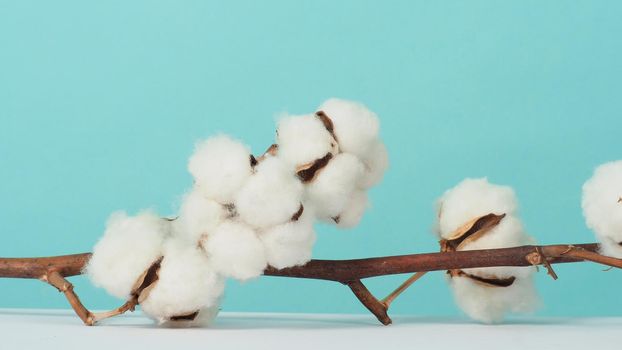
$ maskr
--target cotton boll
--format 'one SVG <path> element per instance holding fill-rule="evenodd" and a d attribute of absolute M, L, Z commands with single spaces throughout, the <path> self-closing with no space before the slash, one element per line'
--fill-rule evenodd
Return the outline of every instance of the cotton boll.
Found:
<path fill-rule="evenodd" d="M 227 220 L 222 224 L 201 243 L 210 261 L 218 272 L 225 276 L 234 278 L 240 280 L 247 280 L 261 275 L 267 264 L 264 248 L 262 243 L 253 229 L 247 225 L 243 223 L 231 220 Z"/>
<path fill-rule="evenodd" d="M 123 299 L 129 299 L 133 287 L 138 278 L 162 255 L 162 244 L 170 229 L 167 221 L 150 212 L 144 212 L 134 217 L 129 217 L 125 212 L 116 212 L 109 218 L 106 230 L 103 236 L 95 246 L 91 257 L 85 269 L 86 273 L 95 285 L 104 288 L 110 294 Z"/>
<path fill-rule="evenodd" d="M 362 217 L 366 210 L 369 205 L 367 193 L 361 190 L 356 190 L 352 192 L 352 193 L 345 207 L 342 212 L 338 215 L 337 226 L 343 228 L 352 228 L 358 225 Z"/>
<path fill-rule="evenodd" d="M 191 157 L 189 161 L 188 168 L 195 180 L 196 186 L 205 197 L 212 199 L 224 204 L 231 202 L 235 194 L 252 173 L 252 168 L 250 162 L 250 150 L 240 142 L 225 135 L 221 135 L 207 139 L 196 146 L 195 152 Z"/>
<path fill-rule="evenodd" d="M 439 218 L 438 225 L 439 233 L 442 238 L 448 238 L 457 229 L 466 223 L 476 218 L 492 213 L 499 215 L 503 214 L 510 215 L 514 214 L 517 210 L 517 200 L 512 187 L 490 184 L 485 177 L 480 179 L 465 179 L 455 187 L 447 191 L 438 201 L 439 213 Z"/>
<path fill-rule="evenodd" d="M 299 209 L 304 191 L 304 187 L 294 174 L 294 169 L 278 157 L 268 157 L 255 167 L 256 173 L 251 176 L 235 197 L 235 205 L 240 218 L 245 222 L 255 227 L 264 228 L 287 222 Z"/>
<path fill-rule="evenodd" d="M 371 150 L 378 138 L 379 126 L 379 122 L 377 116 L 360 103 L 333 98 L 326 101 L 317 109 L 322 111 L 332 120 L 334 127 L 334 131 L 341 150 L 345 152 L 351 153 L 363 159 Z"/>
<path fill-rule="evenodd" d="M 539 304 L 539 299 L 535 289 L 533 280 L 530 278 L 521 279 L 517 278 L 511 286 L 507 287 L 494 287 L 484 286 L 477 282 L 467 277 L 453 277 L 450 282 L 456 302 L 461 309 L 471 318 L 484 323 L 497 323 L 503 320 L 504 316 L 509 312 L 518 313 L 533 312 Z"/>
<path fill-rule="evenodd" d="M 303 265 L 311 259 L 313 246 L 315 242 L 316 236 L 313 226 L 313 220 L 314 216 L 309 205 L 305 205 L 302 216 L 297 221 L 293 221 L 273 227 L 260 233 L 260 238 L 264 245 L 268 264 L 278 269 L 299 265 Z"/>
<path fill-rule="evenodd" d="M 591 229 L 595 231 L 597 237 L 601 243 L 601 253 L 613 257 L 622 258 L 622 217 L 622 160 L 602 164 L 595 171 L 593 176 L 583 185 L 583 197 L 582 202 L 583 212 L 586 219 L 587 226 Z"/>
<path fill-rule="evenodd" d="M 365 166 L 365 174 L 361 182 L 360 186 L 365 189 L 369 189 L 379 183 L 382 179 L 389 165 L 388 153 L 385 145 L 380 141 L 376 141 L 368 153 L 363 159 Z"/>
<path fill-rule="evenodd" d="M 140 295 L 139 302 L 144 313 L 161 322 L 168 320 L 172 317 L 177 317 L 191 314 L 202 309 L 217 306 L 224 289 L 224 279 L 216 273 L 214 266 L 210 264 L 208 259 L 196 245 L 190 245 L 180 240 L 170 239 L 165 242 L 163 259 L 158 273 L 158 278 L 153 287 L 149 287 Z"/>
<path fill-rule="evenodd" d="M 277 137 L 277 142 L 279 146 L 279 155 L 284 160 L 296 166 L 307 164 L 321 158 L 333 150 L 337 143 L 324 125 L 315 115 L 294 116 L 288 116 L 281 119 L 278 124 Z"/>
<path fill-rule="evenodd" d="M 214 230 L 227 217 L 228 213 L 227 209 L 216 201 L 205 198 L 202 194 L 196 190 L 192 190 L 184 196 L 178 218 L 173 221 L 173 230 L 175 235 L 186 240 L 191 243 L 195 244 L 199 241 L 201 236 Z"/>
<path fill-rule="evenodd" d="M 309 201 L 316 209 L 317 217 L 326 220 L 331 220 L 342 212 L 348 203 L 350 197 L 360 181 L 364 173 L 364 167 L 362 163 L 356 156 L 346 153 L 341 153 L 334 157 L 315 177 L 307 186 L 307 196 Z"/>

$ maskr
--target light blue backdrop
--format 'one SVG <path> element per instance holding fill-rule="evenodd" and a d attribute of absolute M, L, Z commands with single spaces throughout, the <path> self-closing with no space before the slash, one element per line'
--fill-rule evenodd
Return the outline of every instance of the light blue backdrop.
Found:
<path fill-rule="evenodd" d="M 622 157 L 622 39 L 621 2 L 556 1 L 428 1 L 220 1 L 0 1 L 0 11 L 0 256 L 37 256 L 88 251 L 100 235 L 108 214 L 121 208 L 133 212 L 149 206 L 169 215 L 191 180 L 184 166 L 196 140 L 221 131 L 238 136 L 260 153 L 274 138 L 274 116 L 281 111 L 310 112 L 327 97 L 335 96 L 362 101 L 379 114 L 392 163 L 384 182 L 372 192 L 373 206 L 357 229 L 344 232 L 321 226 L 314 257 L 334 259 L 437 251 L 437 243 L 431 232 L 434 198 L 465 177 L 487 176 L 494 182 L 515 186 L 527 228 L 541 243 L 586 242 L 594 240 L 584 223 L 580 207 L 580 188 L 596 164 Z M 334 283 L 265 277 L 245 284 L 229 283 L 224 311 L 366 312 L 345 287 Z M 622 273 L 589 264 L 557 267 L 560 280 L 554 283 L 541 271 L 537 279 L 544 302 L 539 315 L 622 315 L 619 295 Z M 459 314 L 446 287 L 443 274 L 435 272 L 418 283 L 394 304 L 393 312 L 437 316 Z M 34 280 L 1 280 L 0 307 L 66 308 L 66 301 L 50 287 Z M 90 308 L 108 308 L 119 303 L 81 278 L 76 278 L 77 289 Z M 405 275 L 369 280 L 370 289 L 382 296 L 398 284 Z"/>

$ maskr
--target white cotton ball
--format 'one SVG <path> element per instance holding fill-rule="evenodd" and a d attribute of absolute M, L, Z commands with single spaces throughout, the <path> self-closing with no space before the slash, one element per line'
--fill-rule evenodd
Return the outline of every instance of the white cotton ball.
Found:
<path fill-rule="evenodd" d="M 220 311 L 220 303 L 218 303 L 213 306 L 200 309 L 198 313 L 194 319 L 190 320 L 166 320 L 159 324 L 163 327 L 176 328 L 183 328 L 206 327 L 212 325 L 215 319 Z"/>
<path fill-rule="evenodd" d="M 278 269 L 305 264 L 311 259 L 313 246 L 315 242 L 316 236 L 313 225 L 314 213 L 309 205 L 305 205 L 302 215 L 297 221 L 293 221 L 270 228 L 260 233 L 260 238 L 264 245 L 268 264 Z"/>
<path fill-rule="evenodd" d="M 123 212 L 116 212 L 111 215 L 108 221 L 106 230 L 103 236 L 94 247 L 92 256 L 85 269 L 86 273 L 94 284 L 105 289 L 110 294 L 123 299 L 128 299 L 137 280 L 154 262 L 162 256 L 162 244 L 164 239 L 168 234 L 170 228 L 169 222 L 150 212 L 143 212 L 134 217 L 129 217 Z"/>
<path fill-rule="evenodd" d="M 202 235 L 207 234 L 212 231 L 220 224 L 224 221 L 228 214 L 228 210 L 224 206 L 213 200 L 205 198 L 202 194 L 195 189 L 186 194 L 182 200 L 182 204 L 177 219 L 173 221 L 173 230 L 176 237 L 179 237 L 195 244 L 199 241 Z"/>
<path fill-rule="evenodd" d="M 217 274 L 214 267 L 200 249 L 195 245 L 190 245 L 183 241 L 174 239 L 170 239 L 165 242 L 164 249 L 164 256 L 158 274 L 158 278 L 152 288 L 148 287 L 141 295 L 139 301 L 144 313 L 161 322 L 168 320 L 172 317 L 187 315 L 207 307 L 217 306 L 224 289 L 224 279 Z"/>
<path fill-rule="evenodd" d="M 386 147 L 383 142 L 377 140 L 372 147 L 362 160 L 365 165 L 365 174 L 361 182 L 360 186 L 365 189 L 369 189 L 379 183 L 382 179 L 389 165 L 388 153 Z"/>
<path fill-rule="evenodd" d="M 261 275 L 267 264 L 264 248 L 262 243 L 253 229 L 247 225 L 243 223 L 231 220 L 227 220 L 217 228 L 214 232 L 210 234 L 202 241 L 202 245 L 211 262 L 218 272 L 225 276 L 234 278 L 240 280 L 247 280 Z"/>
<path fill-rule="evenodd" d="M 447 238 L 457 229 L 463 225 L 476 218 L 492 213 L 499 215 L 503 214 L 510 215 L 514 214 L 517 210 L 517 200 L 512 187 L 490 184 L 485 177 L 478 179 L 465 179 L 455 187 L 447 191 L 438 201 L 439 218 L 438 225 L 439 234 L 443 238 Z"/>
<path fill-rule="evenodd" d="M 297 166 L 307 164 L 323 157 L 328 153 L 333 151 L 336 146 L 336 142 L 333 138 L 320 119 L 313 114 L 308 115 L 296 116 L 286 116 L 279 120 L 277 134 L 277 142 L 279 146 L 279 157 L 288 162 Z"/>
<path fill-rule="evenodd" d="M 287 222 L 299 209 L 304 191 L 304 187 L 294 173 L 294 168 L 277 157 L 268 157 L 259 163 L 255 168 L 255 172 L 241 189 L 235 198 L 235 205 L 237 212 L 242 220 L 252 226 L 260 228 L 264 228 Z"/>
<path fill-rule="evenodd" d="M 347 203 L 342 211 L 338 216 L 338 221 L 337 226 L 343 228 L 352 228 L 358 225 L 362 217 L 366 210 L 369 205 L 367 193 L 361 190 L 356 190 L 352 192 L 352 193 Z"/>
<path fill-rule="evenodd" d="M 532 278 L 517 278 L 511 286 L 505 287 L 493 287 L 485 286 L 480 283 L 466 277 L 453 277 L 450 282 L 456 302 L 461 309 L 471 318 L 484 323 L 497 323 L 503 320 L 504 316 L 508 313 L 525 313 L 534 311 L 539 304 L 539 299 Z"/>
<path fill-rule="evenodd" d="M 356 156 L 346 153 L 341 153 L 331 159 L 328 163 L 315 177 L 307 186 L 307 197 L 309 201 L 316 209 L 317 217 L 326 220 L 331 220 L 342 212 L 348 203 L 352 193 L 356 188 L 364 173 L 364 167 L 362 163 Z"/>
<path fill-rule="evenodd" d="M 203 195 L 224 204 L 231 202 L 235 194 L 252 173 L 252 168 L 250 158 L 251 154 L 249 148 L 240 142 L 225 135 L 220 135 L 206 140 L 197 144 L 195 151 L 189 161 L 188 168 L 195 180 L 196 187 L 200 190 Z"/>
<path fill-rule="evenodd" d="M 587 226 L 595 232 L 597 237 L 601 243 L 601 252 L 602 254 L 618 258 L 622 258 L 622 218 L 622 160 L 602 164 L 596 169 L 593 176 L 583 185 L 583 197 L 582 202 L 583 212 L 586 219 Z"/>
<path fill-rule="evenodd" d="M 377 116 L 360 103 L 333 98 L 326 101 L 317 109 L 322 111 L 332 120 L 334 127 L 334 131 L 341 150 L 358 156 L 363 159 L 367 153 L 368 154 L 378 138 L 379 126 L 379 122 Z"/>

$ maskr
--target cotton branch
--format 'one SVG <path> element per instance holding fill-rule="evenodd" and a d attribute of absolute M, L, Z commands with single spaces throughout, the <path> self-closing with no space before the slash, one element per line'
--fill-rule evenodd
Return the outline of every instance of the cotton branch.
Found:
<path fill-rule="evenodd" d="M 597 253 L 599 246 L 596 244 L 556 245 L 536 246 L 532 245 L 509 248 L 481 250 L 430 253 L 345 260 L 311 260 L 305 265 L 282 269 L 268 267 L 263 275 L 272 276 L 328 280 L 339 282 L 348 286 L 363 305 L 385 325 L 390 324 L 391 320 L 387 314 L 390 302 L 410 284 L 408 281 L 392 295 L 380 301 L 364 286 L 361 280 L 367 278 L 388 275 L 498 266 L 534 266 L 589 261 L 613 267 L 622 268 L 622 260 L 609 257 Z M 119 308 L 108 312 L 98 314 L 92 313 L 85 308 L 73 291 L 73 286 L 64 278 L 82 274 L 82 270 L 90 257 L 90 253 L 38 258 L 0 258 L 0 277 L 15 278 L 35 278 L 47 282 L 63 292 L 74 310 L 86 325 L 92 325 L 99 320 L 118 315 L 133 309 L 138 303 L 134 297 Z"/>

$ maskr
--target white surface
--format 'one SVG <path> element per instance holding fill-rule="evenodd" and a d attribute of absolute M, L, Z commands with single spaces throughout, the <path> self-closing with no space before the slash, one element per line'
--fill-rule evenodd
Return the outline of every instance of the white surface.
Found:
<path fill-rule="evenodd" d="M 414 317 L 393 316 L 394 324 L 388 327 L 382 326 L 370 315 L 331 315 L 224 313 L 219 316 L 215 325 L 204 329 L 175 329 L 159 328 L 138 313 L 121 316 L 94 327 L 83 326 L 80 321 L 71 311 L 11 309 L 0 309 L 0 327 L 2 338 L 0 349 L 113 349 L 224 349 L 327 349 L 437 349 L 547 349 L 621 349 L 620 338 L 622 334 L 622 318 L 556 319 L 532 318 L 494 326 L 481 325 L 460 320 Z"/>

